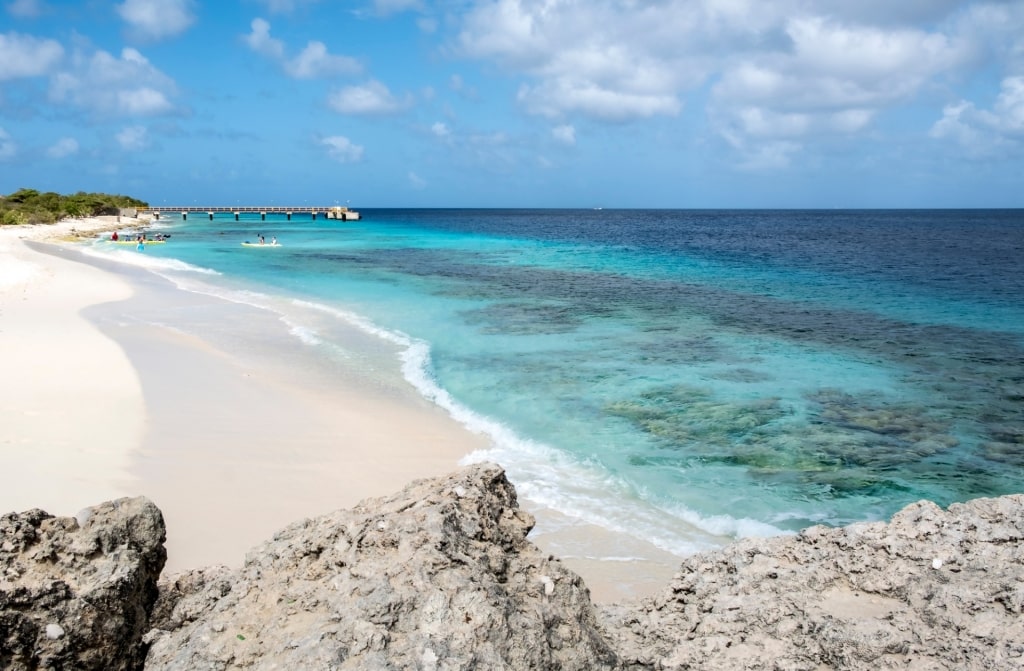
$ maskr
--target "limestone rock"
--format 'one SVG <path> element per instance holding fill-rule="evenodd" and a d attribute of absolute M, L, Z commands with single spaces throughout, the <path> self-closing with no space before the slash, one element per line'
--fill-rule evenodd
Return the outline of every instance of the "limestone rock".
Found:
<path fill-rule="evenodd" d="M 743 540 L 724 549 L 689 557 L 664 593 L 637 606 L 614 606 L 601 609 L 601 620 L 626 669 L 776 669 L 799 670 L 836 669 L 983 669 L 993 671 L 1024 669 L 1024 496 L 1018 495 L 951 505 L 947 512 L 929 502 L 912 503 L 888 523 L 862 523 L 843 528 L 811 527 L 795 537 Z"/>
<path fill-rule="evenodd" d="M 581 580 L 554 558 L 545 557 L 525 538 L 534 523 L 532 517 L 518 508 L 515 493 L 500 467 L 479 464 L 445 478 L 414 482 L 395 496 L 365 501 L 357 507 L 293 524 L 250 552 L 241 570 L 208 569 L 171 576 L 161 582 L 161 595 L 147 640 L 153 642 L 146 663 L 147 671 L 179 669 L 516 669 L 612 669 L 617 658 L 597 630 L 589 592 Z"/>
<path fill-rule="evenodd" d="M 105 503 L 83 511 L 77 518 L 58 518 L 37 509 L 0 516 L 0 668 L 19 671 L 25 669 L 125 670 L 140 669 L 146 652 L 142 641 L 151 608 L 157 596 L 156 582 L 166 560 L 164 523 L 161 512 L 145 498 L 123 499 Z"/>

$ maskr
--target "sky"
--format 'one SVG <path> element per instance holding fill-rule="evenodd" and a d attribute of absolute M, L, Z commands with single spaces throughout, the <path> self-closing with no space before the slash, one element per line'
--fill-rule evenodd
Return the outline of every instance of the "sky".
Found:
<path fill-rule="evenodd" d="M 1024 207 L 1024 0 L 216 0 L 80 0 L 0 0 L 0 194 L 26 188 L 65 193 L 96 191 L 134 196 L 155 205 L 349 205 L 353 207 L 887 208 Z"/>

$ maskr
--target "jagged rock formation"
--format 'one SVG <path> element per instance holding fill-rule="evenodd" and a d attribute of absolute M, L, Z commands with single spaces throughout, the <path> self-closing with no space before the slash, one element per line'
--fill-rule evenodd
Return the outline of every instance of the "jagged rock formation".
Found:
<path fill-rule="evenodd" d="M 147 499 L 119 499 L 84 510 L 77 518 L 57 518 L 37 509 L 0 517 L 0 668 L 9 670 L 62 669 L 113 671 L 140 669 L 146 652 L 141 639 L 147 628 L 150 608 L 157 598 L 156 582 L 166 560 L 164 522 L 160 511 Z"/>
<path fill-rule="evenodd" d="M 1024 496 L 980 499 L 943 510 L 925 501 L 907 507 L 888 523 L 861 524 L 839 529 L 815 527 L 791 537 L 747 540 L 684 560 L 680 572 L 660 596 L 637 604 L 593 607 L 584 583 L 554 558 L 543 556 L 526 538 L 534 520 L 518 507 L 514 490 L 497 465 L 476 465 L 444 478 L 413 483 L 399 494 L 291 525 L 249 554 L 242 569 L 215 567 L 169 576 L 156 583 L 164 559 L 161 513 L 145 499 L 124 499 L 92 508 L 81 519 L 55 518 L 37 510 L 0 518 L 0 669 L 140 669 L 219 669 L 448 669 L 785 670 L 976 669 L 999 671 L 1024 668 Z"/>
<path fill-rule="evenodd" d="M 597 630 L 587 587 L 556 559 L 543 556 L 525 537 L 533 525 L 533 517 L 518 508 L 514 490 L 499 467 L 475 466 L 443 479 L 415 482 L 393 497 L 367 500 L 350 511 L 341 511 L 292 525 L 249 553 L 242 569 L 187 572 L 163 582 L 146 670 L 251 668 L 256 669 L 612 669 L 617 658 Z"/>
<path fill-rule="evenodd" d="M 988 671 L 1024 669 L 1024 496 L 1017 495 L 952 505 L 947 512 L 928 502 L 913 503 L 895 516 L 890 523 L 865 523 L 837 529 L 815 526 L 794 537 L 743 540 L 722 550 L 689 557 L 664 594 L 637 607 L 604 608 L 603 619 L 609 638 L 628 669 L 859 669 L 875 671 L 882 669 L 984 669 Z"/>

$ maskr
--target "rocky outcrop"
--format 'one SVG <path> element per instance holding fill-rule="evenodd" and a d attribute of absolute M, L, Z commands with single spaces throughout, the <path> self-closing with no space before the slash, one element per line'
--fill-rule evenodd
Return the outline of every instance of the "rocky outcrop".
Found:
<path fill-rule="evenodd" d="M 534 523 L 531 516 L 518 508 L 514 490 L 499 467 L 486 465 L 471 467 L 444 479 L 416 482 L 395 496 L 364 501 L 359 507 L 296 523 L 249 553 L 241 570 L 216 569 L 183 573 L 162 583 L 146 670 L 251 668 L 256 669 L 611 669 L 617 664 L 614 654 L 598 631 L 587 587 L 555 558 L 545 557 L 525 538 Z"/>
<path fill-rule="evenodd" d="M 114 500 L 82 511 L 77 518 L 57 518 L 39 510 L 8 514 L 0 518 L 0 668 L 13 670 L 58 669 L 127 671 L 141 668 L 146 653 L 142 640 L 157 592 L 156 583 L 166 559 L 164 522 L 159 510 L 144 498 Z"/>
<path fill-rule="evenodd" d="M 498 466 L 476 465 L 444 478 L 413 483 L 399 494 L 291 525 L 249 553 L 241 570 L 216 567 L 176 574 L 155 582 L 164 561 L 163 524 L 159 511 L 145 499 L 124 499 L 89 509 L 79 518 L 55 518 L 37 510 L 0 518 L 0 669 L 139 669 L 207 669 L 464 669 L 779 670 L 981 669 L 995 671 L 1024 668 L 1024 496 L 980 499 L 943 510 L 925 501 L 909 506 L 887 523 L 865 523 L 839 529 L 813 527 L 793 537 L 742 540 L 724 549 L 689 557 L 662 595 L 638 604 L 594 607 L 584 584 L 555 558 L 542 555 L 526 538 L 534 520 L 518 507 L 514 490 Z"/>
<path fill-rule="evenodd" d="M 806 669 L 985 669 L 989 671 L 1024 668 L 1024 499 L 1018 495 L 951 505 L 947 512 L 926 501 L 910 505 L 887 523 L 864 523 L 842 528 L 813 527 L 794 537 L 741 541 L 722 550 L 689 557 L 664 594 L 637 607 L 611 607 L 603 610 L 603 621 L 610 640 L 628 669 Z"/>

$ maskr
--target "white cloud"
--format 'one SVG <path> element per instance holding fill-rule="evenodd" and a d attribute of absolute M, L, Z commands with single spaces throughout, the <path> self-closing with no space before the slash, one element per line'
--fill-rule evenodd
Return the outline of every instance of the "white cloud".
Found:
<path fill-rule="evenodd" d="M 285 70 L 291 77 L 305 79 L 343 75 L 358 74 L 362 69 L 359 63 L 353 58 L 328 54 L 325 44 L 318 41 L 310 41 L 302 52 L 295 58 L 285 64 Z"/>
<path fill-rule="evenodd" d="M 395 98 L 385 85 L 375 80 L 371 80 L 363 85 L 346 87 L 335 92 L 329 97 L 328 104 L 335 110 L 343 114 L 358 115 L 376 115 L 393 113 L 401 110 L 412 102 L 407 99 L 403 102 Z"/>
<path fill-rule="evenodd" d="M 327 149 L 329 156 L 335 160 L 344 163 L 358 162 L 363 159 L 364 149 L 362 146 L 354 144 L 347 138 L 343 136 L 333 136 L 322 139 L 321 142 Z"/>
<path fill-rule="evenodd" d="M 49 39 L 41 39 L 12 32 L 0 35 L 0 81 L 23 77 L 32 77 L 48 74 L 63 59 L 64 51 L 60 43 Z"/>
<path fill-rule="evenodd" d="M 659 95 L 634 92 L 599 86 L 590 81 L 570 78 L 563 78 L 549 81 L 537 87 L 521 86 L 516 98 L 531 112 L 553 118 L 557 118 L 567 113 L 578 113 L 600 120 L 618 122 L 661 115 L 676 115 L 682 106 L 674 95 Z"/>
<path fill-rule="evenodd" d="M 17 146 L 11 137 L 4 128 L 0 127 L 0 160 L 8 160 L 14 157 L 17 153 Z"/>
<path fill-rule="evenodd" d="M 35 18 L 41 15 L 44 10 L 44 6 L 41 0 L 15 0 L 6 4 L 7 11 L 13 16 L 21 18 Z"/>
<path fill-rule="evenodd" d="M 443 139 L 450 137 L 451 132 L 447 125 L 442 122 L 435 122 L 431 127 L 431 132 L 436 136 Z"/>
<path fill-rule="evenodd" d="M 424 189 L 427 185 L 426 181 L 414 172 L 410 171 L 408 174 L 408 178 L 411 186 L 415 189 L 420 190 Z"/>
<path fill-rule="evenodd" d="M 1024 75 L 1005 78 L 1001 84 L 1001 91 L 991 110 L 978 109 L 973 103 L 964 100 L 944 108 L 942 118 L 933 124 L 929 134 L 935 139 L 948 139 L 957 142 L 969 156 L 978 157 L 992 156 L 1004 152 L 1014 152 L 1024 150 Z"/>
<path fill-rule="evenodd" d="M 706 56 L 691 57 L 688 53 L 692 41 L 686 32 L 694 11 L 677 1 L 646 4 L 622 9 L 621 3 L 605 0 L 584 3 L 561 0 L 500 0 L 480 6 L 467 16 L 458 39 L 457 50 L 468 57 L 495 61 L 509 70 L 520 72 L 530 80 L 519 88 L 518 100 L 532 113 L 556 118 L 567 113 L 579 113 L 603 120 L 622 121 L 659 115 L 676 115 L 682 107 L 679 92 L 702 81 L 707 72 L 697 63 Z"/>
<path fill-rule="evenodd" d="M 551 132 L 553 138 L 559 143 L 571 146 L 576 144 L 575 129 L 572 125 L 567 124 L 554 127 Z"/>
<path fill-rule="evenodd" d="M 516 100 L 529 113 L 555 119 L 585 117 L 610 123 L 678 115 L 688 99 L 707 101 L 708 126 L 737 151 L 747 167 L 781 165 L 823 136 L 849 136 L 869 132 L 881 114 L 963 81 L 963 76 L 987 62 L 1006 64 L 1008 74 L 1024 73 L 1024 2 L 935 0 L 776 0 L 659 0 L 655 3 L 624 0 L 494 0 L 474 4 L 462 20 L 450 50 L 459 55 L 495 64 L 520 81 Z"/>
<path fill-rule="evenodd" d="M 247 44 L 252 50 L 267 56 L 279 59 L 284 57 L 284 45 L 280 40 L 270 37 L 270 23 L 261 18 L 254 18 L 251 23 L 251 32 L 244 37 Z"/>
<path fill-rule="evenodd" d="M 59 140 L 47 149 L 47 155 L 53 158 L 64 158 L 78 153 L 79 149 L 79 144 L 77 140 L 73 138 L 66 137 Z"/>
<path fill-rule="evenodd" d="M 149 145 L 148 130 L 142 126 L 135 125 L 124 128 L 116 134 L 116 139 L 121 148 L 127 151 L 138 151 L 144 149 Z"/>
<path fill-rule="evenodd" d="M 171 110 L 172 106 L 163 93 L 148 87 L 117 91 L 116 97 L 118 110 L 122 113 L 131 116 L 144 116 L 160 114 Z"/>
<path fill-rule="evenodd" d="M 329 78 L 333 76 L 359 74 L 363 67 L 354 58 L 330 54 L 325 44 L 319 41 L 309 41 L 304 49 L 293 58 L 287 60 L 284 42 L 270 36 L 271 24 L 262 18 L 256 18 L 251 23 L 251 32 L 243 37 L 246 43 L 253 51 L 269 57 L 279 62 L 286 74 L 297 79 Z"/>
<path fill-rule="evenodd" d="M 127 0 L 122 4 L 116 6 L 116 10 L 123 20 L 130 25 L 132 31 L 137 32 L 143 37 L 155 39 L 176 35 L 184 31 L 194 22 L 195 18 L 191 11 L 194 4 L 193 0 Z"/>
<path fill-rule="evenodd" d="M 98 51 L 88 57 L 81 54 L 75 54 L 73 70 L 59 73 L 51 79 L 50 97 L 54 102 L 67 103 L 90 110 L 101 116 L 148 116 L 172 112 L 174 108 L 169 98 L 176 93 L 176 86 L 172 80 L 150 64 L 148 60 L 136 49 L 125 48 L 119 59 L 104 51 Z"/>

